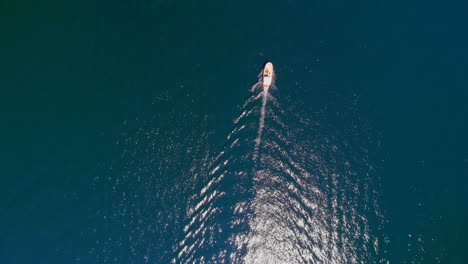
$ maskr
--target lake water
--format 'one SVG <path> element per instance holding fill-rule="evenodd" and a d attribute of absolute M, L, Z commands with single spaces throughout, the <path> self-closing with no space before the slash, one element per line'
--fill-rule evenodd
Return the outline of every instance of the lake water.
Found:
<path fill-rule="evenodd" d="M 11 2 L 0 4 L 0 78 L 2 118 L 0 196 L 0 263 L 466 263 L 468 258 L 466 238 L 468 234 L 467 156 L 467 110 L 468 60 L 465 11 L 467 4 L 395 1 L 204 1 L 149 1 Z M 258 75 L 267 60 L 275 64 L 276 84 L 267 92 L 250 88 L 258 82 Z"/>

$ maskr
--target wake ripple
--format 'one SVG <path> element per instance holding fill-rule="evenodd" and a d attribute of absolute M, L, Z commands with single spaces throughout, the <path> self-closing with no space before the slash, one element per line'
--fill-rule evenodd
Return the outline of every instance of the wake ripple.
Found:
<path fill-rule="evenodd" d="M 385 263 L 386 238 L 378 234 L 384 223 L 384 217 L 379 207 L 380 187 L 369 151 L 373 146 L 355 142 L 354 137 L 370 137 L 364 129 L 354 126 L 352 132 L 331 128 L 320 114 L 314 119 L 290 108 L 286 109 L 281 106 L 282 102 L 266 91 L 251 96 L 241 108 L 239 117 L 233 120 L 234 125 L 220 151 L 207 166 L 206 182 L 192 198 L 187 213 L 182 237 L 174 248 L 173 263 L 375 263 Z M 262 104 L 257 102 L 261 96 Z"/>

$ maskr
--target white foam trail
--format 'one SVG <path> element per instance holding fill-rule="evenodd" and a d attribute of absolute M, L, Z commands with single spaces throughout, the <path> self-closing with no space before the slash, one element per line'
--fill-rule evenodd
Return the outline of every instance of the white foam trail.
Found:
<path fill-rule="evenodd" d="M 253 85 L 250 91 L 250 92 L 254 92 L 257 88 L 260 88 L 262 84 L 259 82 L 257 82 L 257 83 Z"/>
<path fill-rule="evenodd" d="M 252 97 L 251 95 L 247 101 L 246 101 L 242 107 L 242 109 L 244 109 L 252 102 L 257 100 L 258 98 L 258 96 L 256 95 L 254 96 L 253 94 Z M 258 84 L 259 83 L 255 84 L 258 85 Z"/>
<path fill-rule="evenodd" d="M 255 140 L 255 145 L 254 149 L 253 160 L 256 160 L 258 156 L 259 148 L 263 131 L 265 119 L 265 111 L 268 95 L 268 88 L 265 88 L 262 93 L 263 93 L 263 95 L 261 111 L 259 122 L 259 126 L 257 134 L 257 138 Z"/>

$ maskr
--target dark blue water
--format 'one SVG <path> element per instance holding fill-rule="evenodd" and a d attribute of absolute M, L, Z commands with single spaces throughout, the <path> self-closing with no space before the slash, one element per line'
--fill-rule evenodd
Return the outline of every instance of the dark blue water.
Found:
<path fill-rule="evenodd" d="M 466 133 L 468 69 L 465 4 L 453 3 L 386 1 L 291 1 L 229 2 L 117 1 L 43 2 L 9 1 L 0 4 L 1 169 L 0 184 L 0 263 L 467 263 L 468 214 Z M 266 60 L 275 64 L 276 84 L 266 93 L 260 89 L 251 91 Z"/>

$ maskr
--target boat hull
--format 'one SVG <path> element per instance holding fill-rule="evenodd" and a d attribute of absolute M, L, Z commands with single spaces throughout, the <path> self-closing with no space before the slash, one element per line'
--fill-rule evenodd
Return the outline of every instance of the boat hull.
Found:
<path fill-rule="evenodd" d="M 273 82 L 274 72 L 273 65 L 271 62 L 267 62 L 265 66 L 263 72 L 263 78 L 262 82 L 263 86 L 264 89 L 268 89 L 272 84 Z"/>

